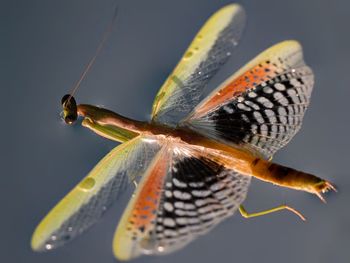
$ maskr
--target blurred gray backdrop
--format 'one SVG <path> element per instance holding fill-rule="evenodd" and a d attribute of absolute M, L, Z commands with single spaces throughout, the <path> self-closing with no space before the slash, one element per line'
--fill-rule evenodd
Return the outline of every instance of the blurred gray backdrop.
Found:
<path fill-rule="evenodd" d="M 115 2 L 111 0 L 71 0 L 51 1 L 1 0 L 0 21 L 1 35 L 0 80 L 2 109 L 1 120 L 0 249 L 0 262 L 85 262 L 115 262 L 111 247 L 114 230 L 129 196 L 124 196 L 93 229 L 64 247 L 48 253 L 36 254 L 30 248 L 31 234 L 37 224 L 53 205 L 71 189 L 116 143 L 101 138 L 78 125 L 71 127 L 65 126 L 59 118 L 61 96 L 69 91 L 80 75 L 83 68 L 96 49 L 104 29 L 111 19 Z M 308 262 L 312 263 L 331 262 L 350 262 L 350 173 L 348 167 L 350 160 L 349 125 L 349 56 L 350 1 L 304 0 L 241 0 L 249 20 L 242 41 L 232 58 L 209 85 L 211 89 L 264 49 L 284 39 L 297 39 L 303 44 L 306 62 L 315 70 L 316 82 L 311 105 L 305 117 L 303 128 L 289 145 L 275 156 L 275 161 L 298 169 L 310 172 L 330 180 L 338 186 L 339 193 L 327 195 L 328 205 L 324 204 L 310 194 L 280 188 L 254 180 L 245 204 L 249 211 L 256 211 L 287 203 L 302 211 L 308 219 L 305 224 L 292 214 L 284 212 L 247 220 L 237 215 L 225 221 L 211 232 L 178 252 L 165 257 L 142 257 L 135 262 Z M 76 95 L 78 102 L 101 105 L 130 117 L 144 120 L 149 117 L 152 101 L 158 89 L 177 62 L 199 28 L 214 11 L 231 2 L 224 0 L 121 0 L 118 18 L 111 37 Z"/>

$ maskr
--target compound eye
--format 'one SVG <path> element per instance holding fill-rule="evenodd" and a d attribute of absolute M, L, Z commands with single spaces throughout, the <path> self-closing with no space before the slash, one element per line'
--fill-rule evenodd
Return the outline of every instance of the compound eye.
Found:
<path fill-rule="evenodd" d="M 63 109 L 63 118 L 67 125 L 68 124 L 73 124 L 77 119 L 78 118 L 76 101 L 75 101 L 74 97 L 69 94 L 67 94 L 63 96 L 61 102 Z"/>

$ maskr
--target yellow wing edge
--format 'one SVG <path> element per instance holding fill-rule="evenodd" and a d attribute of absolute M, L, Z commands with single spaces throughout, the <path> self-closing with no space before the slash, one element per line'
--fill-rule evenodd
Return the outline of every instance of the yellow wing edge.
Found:
<path fill-rule="evenodd" d="M 172 93 L 182 79 L 186 79 L 186 77 L 191 75 L 196 68 L 205 58 L 217 39 L 221 31 L 228 25 L 235 14 L 243 11 L 243 8 L 238 4 L 230 4 L 220 9 L 216 12 L 206 21 L 204 25 L 196 35 L 190 45 L 177 65 L 158 92 L 155 98 L 152 109 L 152 119 L 155 117 Z"/>
<path fill-rule="evenodd" d="M 103 173 L 103 171 L 111 160 L 111 158 L 115 158 L 116 153 L 125 154 L 125 152 L 135 141 L 135 139 L 115 147 L 111 152 L 110 152 L 95 166 L 87 176 L 83 179 L 56 205 L 50 211 L 42 220 L 35 229 L 31 239 L 31 248 L 35 251 L 41 251 L 45 241 L 49 239 L 54 231 L 58 229 L 64 222 L 68 218 L 78 211 L 80 207 L 86 203 L 95 195 L 96 195 L 101 188 L 106 182 L 106 177 L 108 173 Z M 46 247 L 45 249 L 50 249 L 50 247 Z"/>
<path fill-rule="evenodd" d="M 284 63 L 290 66 L 296 66 L 296 67 L 300 64 L 304 64 L 303 57 L 302 46 L 298 41 L 294 40 L 286 40 L 276 44 L 265 50 L 255 57 L 233 74 L 224 81 L 216 88 L 202 101 L 197 105 L 193 111 L 185 120 L 187 120 L 205 113 L 208 109 L 208 103 L 214 96 L 218 96 L 221 92 L 226 87 L 231 83 L 247 72 L 261 63 L 268 60 L 272 63 L 280 63 L 278 59 L 283 59 Z"/>

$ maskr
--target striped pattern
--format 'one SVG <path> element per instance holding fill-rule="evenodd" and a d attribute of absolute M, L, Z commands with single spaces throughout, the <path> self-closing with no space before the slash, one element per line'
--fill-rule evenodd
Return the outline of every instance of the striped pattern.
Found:
<path fill-rule="evenodd" d="M 295 41 L 288 41 L 271 48 L 267 53 L 277 49 L 280 52 L 273 52 L 274 57 L 269 58 L 265 52 L 251 63 L 252 69 L 242 73 L 237 78 L 231 79 L 216 92 L 197 107 L 189 118 L 182 124 L 201 133 L 224 142 L 246 148 L 265 158 L 270 158 L 277 150 L 286 145 L 301 127 L 303 117 L 309 103 L 313 84 L 313 75 L 311 69 L 306 66 L 302 60 L 302 54 L 300 46 Z"/>
<path fill-rule="evenodd" d="M 157 141 L 151 138 L 143 137 L 138 137 L 115 148 L 99 162 L 89 174 L 65 197 L 58 203 L 40 223 L 37 227 L 32 237 L 31 245 L 34 250 L 39 251 L 50 250 L 63 245 L 77 236 L 84 232 L 99 220 L 106 211 L 130 182 L 136 180 L 142 175 L 160 147 Z"/>
<path fill-rule="evenodd" d="M 233 214 L 245 198 L 250 181 L 250 177 L 241 175 L 234 171 L 227 168 L 218 160 L 224 160 L 228 157 L 217 156 L 213 153 L 198 147 L 188 146 L 177 143 L 170 143 L 159 154 L 146 174 L 137 191 L 134 198 L 129 204 L 117 229 L 114 241 L 114 251 L 117 258 L 123 260 L 128 260 L 144 254 L 162 254 L 169 253 L 181 248 L 200 235 L 206 233 L 225 218 Z"/>
<path fill-rule="evenodd" d="M 238 4 L 232 4 L 221 9 L 212 16 L 198 33 L 178 64 L 160 89 L 153 104 L 152 117 L 152 121 L 175 125 L 192 110 L 199 101 L 204 88 L 206 84 L 229 58 L 234 48 L 238 43 L 245 21 L 245 15 L 243 10 Z"/>

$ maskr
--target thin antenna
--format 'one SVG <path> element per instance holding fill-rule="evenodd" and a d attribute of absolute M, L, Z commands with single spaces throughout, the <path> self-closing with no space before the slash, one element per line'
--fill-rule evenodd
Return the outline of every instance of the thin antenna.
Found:
<path fill-rule="evenodd" d="M 110 23 L 106 28 L 103 34 L 103 36 L 98 46 L 94 55 L 86 66 L 84 70 L 79 79 L 73 87 L 69 97 L 67 101 L 69 101 L 71 99 L 78 89 L 79 88 L 82 81 L 85 77 L 88 72 L 91 68 L 95 61 L 98 55 L 99 54 L 111 33 L 118 13 L 118 5 L 116 5 L 112 19 Z"/>

